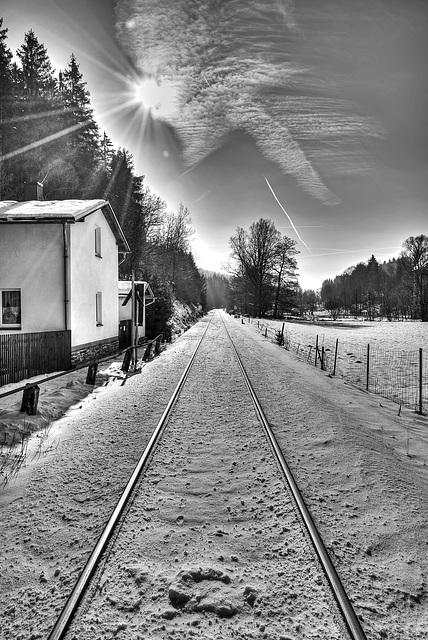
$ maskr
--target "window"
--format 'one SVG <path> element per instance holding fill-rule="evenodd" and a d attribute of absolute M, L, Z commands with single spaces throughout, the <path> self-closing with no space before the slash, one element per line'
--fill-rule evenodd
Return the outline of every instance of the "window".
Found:
<path fill-rule="evenodd" d="M 98 257 L 102 257 L 101 250 L 101 228 L 99 227 L 95 227 L 95 255 Z"/>
<path fill-rule="evenodd" d="M 1 309 L 0 326 L 5 329 L 8 328 L 21 328 L 21 294 L 20 289 L 1 289 Z"/>
<path fill-rule="evenodd" d="M 102 326 L 102 292 L 97 292 L 96 295 L 96 325 L 98 326 Z"/>

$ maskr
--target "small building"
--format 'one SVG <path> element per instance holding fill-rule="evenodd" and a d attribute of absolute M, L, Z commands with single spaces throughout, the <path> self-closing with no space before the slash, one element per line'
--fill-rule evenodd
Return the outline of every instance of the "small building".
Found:
<path fill-rule="evenodd" d="M 8 347 L 18 335 L 21 343 L 28 334 L 40 334 L 40 340 L 45 339 L 47 333 L 61 334 L 65 341 L 70 343 L 70 365 L 93 358 L 118 348 L 119 318 L 117 285 L 119 261 L 131 250 L 109 202 L 101 200 L 85 200 L 0 202 L 0 337 L 3 347 L 3 361 Z M 27 366 L 23 368 L 21 379 L 33 370 L 29 364 L 31 358 L 27 354 Z M 57 365 L 43 364 L 41 373 L 49 372 L 45 368 Z"/>
<path fill-rule="evenodd" d="M 132 345 L 132 339 L 136 345 L 146 337 L 146 307 L 155 301 L 154 295 L 149 283 L 142 281 L 134 281 L 135 310 L 132 314 L 132 281 L 128 280 L 118 281 L 119 305 L 119 320 L 120 324 L 119 333 L 119 347 L 122 349 Z M 134 320 L 134 331 L 132 328 Z"/>

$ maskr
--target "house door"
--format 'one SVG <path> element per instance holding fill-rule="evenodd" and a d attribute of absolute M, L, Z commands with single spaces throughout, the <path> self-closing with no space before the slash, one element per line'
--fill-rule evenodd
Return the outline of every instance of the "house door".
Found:
<path fill-rule="evenodd" d="M 120 321 L 119 328 L 119 349 L 124 349 L 131 346 L 132 338 L 132 320 L 131 319 Z"/>

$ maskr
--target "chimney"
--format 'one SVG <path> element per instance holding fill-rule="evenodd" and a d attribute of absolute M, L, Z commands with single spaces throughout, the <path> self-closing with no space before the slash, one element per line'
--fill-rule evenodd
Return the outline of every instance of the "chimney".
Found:
<path fill-rule="evenodd" d="M 24 201 L 36 200 L 41 201 L 43 200 L 43 184 L 39 182 L 34 181 L 24 183 Z"/>

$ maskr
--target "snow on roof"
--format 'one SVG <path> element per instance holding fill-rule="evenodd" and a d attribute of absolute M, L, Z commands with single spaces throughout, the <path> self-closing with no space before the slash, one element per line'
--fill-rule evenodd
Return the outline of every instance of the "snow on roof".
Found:
<path fill-rule="evenodd" d="M 43 223 L 62 222 L 76 222 L 84 220 L 87 216 L 101 208 L 116 239 L 119 251 L 126 253 L 130 253 L 130 248 L 112 208 L 108 201 L 101 199 L 96 200 L 63 200 L 41 201 L 37 200 L 20 202 L 12 201 L 0 201 L 0 223 L 35 222 Z"/>
<path fill-rule="evenodd" d="M 3 208 L 8 207 L 13 204 L 17 204 L 17 201 L 0 201 L 0 211 Z"/>
<path fill-rule="evenodd" d="M 0 203 L 0 221 L 40 220 L 51 221 L 55 219 L 62 220 L 66 219 L 71 220 L 78 220 L 108 204 L 106 200 L 84 200 L 42 201 L 6 202 Z"/>

